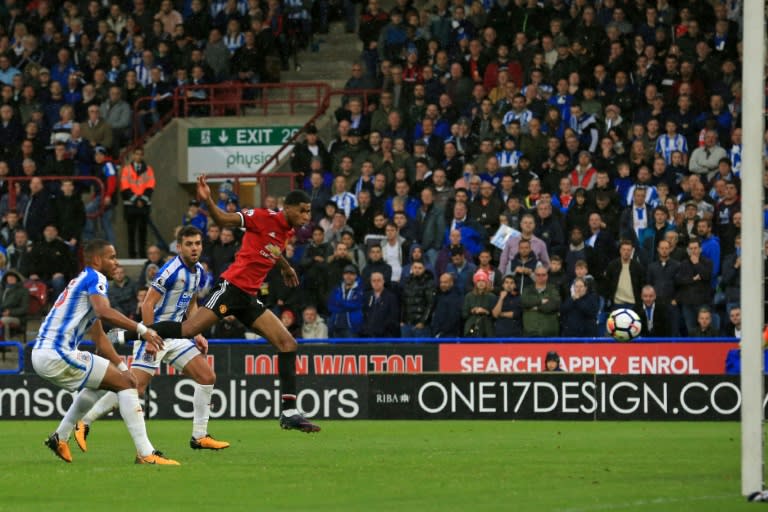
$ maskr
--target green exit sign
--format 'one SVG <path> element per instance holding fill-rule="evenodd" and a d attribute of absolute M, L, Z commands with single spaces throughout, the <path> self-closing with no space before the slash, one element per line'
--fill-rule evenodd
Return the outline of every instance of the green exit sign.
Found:
<path fill-rule="evenodd" d="M 188 147 L 250 146 L 281 146 L 290 141 L 291 137 L 301 128 L 297 126 L 279 126 L 275 127 L 237 128 L 188 128 Z"/>

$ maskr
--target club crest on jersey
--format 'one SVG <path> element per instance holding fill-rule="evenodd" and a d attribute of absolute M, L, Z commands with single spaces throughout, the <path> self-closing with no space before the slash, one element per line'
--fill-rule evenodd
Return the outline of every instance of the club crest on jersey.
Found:
<path fill-rule="evenodd" d="M 228 309 L 226 305 L 225 304 L 221 304 L 219 307 L 219 311 L 222 315 L 226 314 Z"/>
<path fill-rule="evenodd" d="M 266 251 L 261 251 L 262 255 L 269 258 L 275 259 L 279 259 L 282 253 L 282 251 L 279 246 L 270 243 L 265 246 Z"/>

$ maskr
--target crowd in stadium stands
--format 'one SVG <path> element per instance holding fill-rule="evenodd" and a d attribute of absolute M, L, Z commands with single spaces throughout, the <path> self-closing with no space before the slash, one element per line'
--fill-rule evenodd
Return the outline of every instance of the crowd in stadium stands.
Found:
<path fill-rule="evenodd" d="M 190 103 L 190 115 L 210 115 L 210 111 L 193 103 L 205 99 L 208 92 L 196 86 L 231 80 L 254 83 L 280 78 L 271 61 L 279 62 L 286 70 L 291 53 L 308 43 L 313 31 L 327 32 L 330 9 L 327 0 L 305 5 L 299 0 L 244 0 L 182 1 L 160 0 L 93 1 L 7 0 L 0 7 L 0 240 L 3 266 L 35 282 L 34 289 L 54 298 L 78 269 L 76 254 L 82 242 L 98 234 L 114 242 L 113 209 L 122 201 L 129 229 L 130 257 L 145 256 L 146 226 L 154 183 L 151 167 L 144 164 L 140 150 L 125 167 L 116 161 L 120 149 L 130 142 L 134 128 L 141 133 L 169 111 L 174 90 Z M 63 181 L 49 179 L 63 176 L 95 177 L 105 181 L 104 192 L 84 181 Z M 23 304 L 7 305 L 4 301 L 15 294 L 4 294 L 0 310 L 4 324 L 10 310 L 21 313 Z M 15 205 L 9 198 L 8 176 L 49 178 L 15 182 Z M 103 214 L 86 222 L 86 214 L 103 210 Z M 135 112 L 136 99 L 150 97 Z"/>
<path fill-rule="evenodd" d="M 262 297 L 292 331 L 302 337 L 595 336 L 611 307 L 634 307 L 642 316 L 646 336 L 735 334 L 739 333 L 741 140 L 741 1 L 737 0 L 554 0 L 436 1 L 418 9 L 410 0 L 398 0 L 388 13 L 374 0 L 358 7 L 352 0 L 303 4 L 297 0 L 186 2 L 110 4 L 64 2 L 58 11 L 46 0 L 21 5 L 9 0 L 0 11 L 0 102 L 0 175 L 53 176 L 71 174 L 100 176 L 112 183 L 105 197 L 83 206 L 71 183 L 32 182 L 23 186 L 15 212 L 0 200 L 8 266 L 60 289 L 75 269 L 70 249 L 86 233 L 63 212 L 95 211 L 104 199 L 113 208 L 120 192 L 131 234 L 130 256 L 144 256 L 143 208 L 151 204 L 150 168 L 138 154 L 122 169 L 109 158 L 128 136 L 134 100 L 146 94 L 154 98 L 140 118 L 145 128 L 167 109 L 168 92 L 182 84 L 189 99 L 202 97 L 193 85 L 231 79 L 254 82 L 267 78 L 266 57 L 273 54 L 287 65 L 289 26 L 326 31 L 332 7 L 342 9 L 347 31 L 357 29 L 363 48 L 360 62 L 352 65 L 344 104 L 335 113 L 337 134 L 325 142 L 311 126 L 295 149 L 291 164 L 312 200 L 312 221 L 286 250 L 302 279 L 301 290 L 285 288 L 277 271 L 263 284 Z M 242 233 L 210 224 L 194 200 L 181 221 L 206 230 L 205 262 L 214 280 L 232 261 Z M 135 302 L 165 256 L 152 246 L 139 283 L 122 276 L 112 285 L 114 299 L 127 314 L 138 314 Z M 220 206 L 233 211 L 242 206 L 227 184 L 220 191 Z M 242 326 L 225 322 L 218 334 L 241 335 Z M 375 97 L 356 97 L 352 89 L 382 89 Z M 264 207 L 279 208 L 279 200 L 270 197 Z M 102 232 L 112 223 L 102 216 Z"/>
<path fill-rule="evenodd" d="M 353 64 L 347 89 L 380 87 L 384 92 L 370 105 L 352 94 L 336 113 L 337 135 L 324 142 L 312 128 L 295 150 L 292 169 L 303 174 L 303 186 L 312 198 L 312 224 L 297 240 L 294 260 L 304 276 L 304 294 L 274 291 L 278 308 L 300 309 L 308 301 L 326 318 L 330 336 L 597 336 L 606 312 L 617 307 L 634 307 L 644 320 L 644 334 L 654 336 L 738 334 L 741 158 L 741 2 L 693 0 L 675 2 L 553 1 L 438 2 L 420 9 L 402 0 L 388 13 L 381 10 L 377 0 L 370 0 L 360 16 L 361 64 Z"/>

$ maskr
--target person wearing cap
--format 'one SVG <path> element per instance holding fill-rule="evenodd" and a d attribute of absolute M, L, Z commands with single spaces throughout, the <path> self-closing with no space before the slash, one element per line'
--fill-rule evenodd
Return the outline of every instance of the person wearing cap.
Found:
<path fill-rule="evenodd" d="M 194 199 L 191 199 L 188 204 L 188 210 L 182 217 L 181 225 L 184 226 L 191 225 L 197 228 L 202 232 L 207 232 L 207 216 L 200 211 L 200 202 Z"/>
<path fill-rule="evenodd" d="M 435 292 L 435 281 L 432 273 L 427 271 L 423 261 L 417 260 L 410 265 L 410 272 L 402 284 L 402 302 L 400 328 L 401 336 L 405 338 L 412 337 L 427 337 L 431 336 L 429 320 L 431 315 Z"/>
<path fill-rule="evenodd" d="M 230 199 L 234 198 L 237 202 L 237 196 L 234 192 L 234 188 L 231 180 L 227 180 L 219 186 L 218 193 L 217 207 L 225 211 L 226 206 Z"/>
<path fill-rule="evenodd" d="M 346 140 L 338 149 L 334 146 L 331 153 L 333 158 L 334 173 L 339 174 L 345 174 L 349 182 L 355 182 L 360 175 L 359 169 L 364 161 L 370 158 L 370 152 L 367 144 L 362 140 L 363 132 L 358 128 L 350 128 Z M 349 168 L 345 172 L 344 166 L 344 158 L 349 158 Z"/>
<path fill-rule="evenodd" d="M 319 138 L 317 127 L 313 124 L 309 124 L 304 131 L 304 140 L 295 145 L 291 157 L 291 171 L 303 173 L 304 178 L 308 178 L 310 174 L 311 164 L 313 159 L 319 159 L 320 163 L 320 167 L 322 171 L 329 171 L 331 167 L 331 157 L 324 142 Z"/>
<path fill-rule="evenodd" d="M 556 83 L 562 79 L 567 79 L 570 74 L 579 71 L 579 62 L 571 54 L 569 41 L 564 38 L 558 42 L 556 50 L 558 54 L 558 57 L 553 66 L 550 75 L 551 83 Z"/>
<path fill-rule="evenodd" d="M 523 334 L 528 337 L 555 337 L 559 335 L 559 313 L 561 302 L 560 291 L 553 285 L 548 282 L 549 275 L 546 267 L 539 263 L 534 270 L 534 285 L 523 290 L 521 296 L 521 305 L 523 309 Z"/>
<path fill-rule="evenodd" d="M 363 294 L 358 275 L 358 268 L 351 264 L 344 267 L 342 281 L 333 289 L 328 300 L 328 308 L 330 313 L 329 324 L 330 336 L 336 338 L 346 338 L 359 336 L 363 321 Z"/>
<path fill-rule="evenodd" d="M 492 292 L 492 286 L 490 283 L 488 274 L 483 270 L 476 270 L 472 279 L 474 286 L 472 290 L 465 295 L 462 311 L 462 316 L 464 320 L 464 336 L 474 338 L 484 338 L 494 336 L 492 311 L 497 302 L 497 298 Z"/>

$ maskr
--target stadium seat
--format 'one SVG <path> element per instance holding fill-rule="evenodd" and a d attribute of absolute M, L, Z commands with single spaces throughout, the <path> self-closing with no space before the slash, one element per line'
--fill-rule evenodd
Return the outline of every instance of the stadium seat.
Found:
<path fill-rule="evenodd" d="M 224 116 L 230 114 L 241 115 L 242 90 L 237 86 L 237 82 L 225 82 L 221 85 L 232 87 L 224 87 L 223 89 L 211 90 L 211 99 L 215 102 L 212 107 L 212 111 L 211 115 L 216 116 Z"/>
<path fill-rule="evenodd" d="M 44 282 L 37 280 L 28 280 L 23 284 L 30 294 L 30 301 L 27 314 L 27 318 L 31 318 L 41 316 L 45 313 L 45 308 L 48 301 L 48 287 Z"/>

